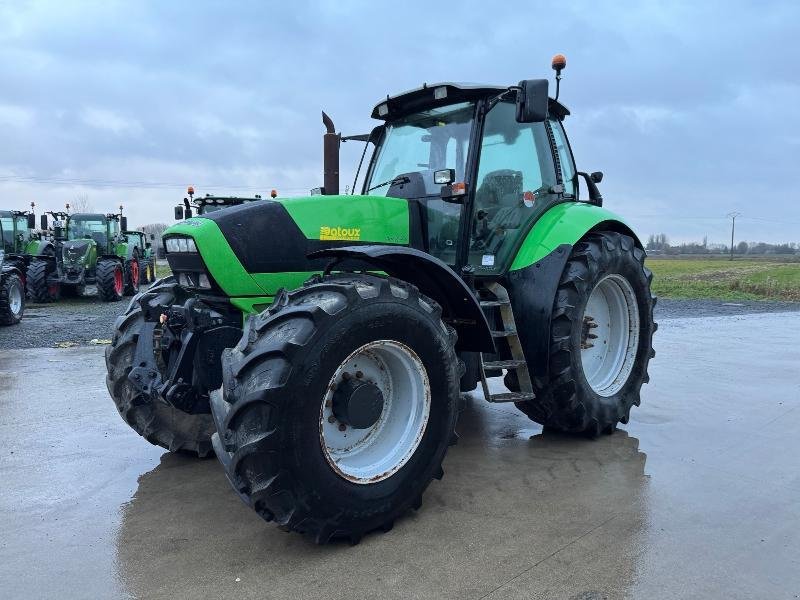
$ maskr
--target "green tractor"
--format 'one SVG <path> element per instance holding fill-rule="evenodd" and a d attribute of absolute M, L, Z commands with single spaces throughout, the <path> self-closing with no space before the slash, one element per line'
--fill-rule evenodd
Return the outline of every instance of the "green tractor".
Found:
<path fill-rule="evenodd" d="M 183 200 L 183 204 L 175 206 L 174 211 L 175 220 L 181 220 L 191 218 L 194 214 L 201 216 L 218 211 L 226 207 L 237 206 L 262 199 L 260 195 L 256 195 L 252 198 L 246 197 L 218 196 L 214 196 L 210 194 L 196 198 L 194 196 L 194 188 L 190 185 L 187 190 L 187 196 Z M 277 196 L 277 191 L 272 189 L 271 196 L 274 200 Z"/>
<path fill-rule="evenodd" d="M 136 297 L 116 323 L 113 341 L 106 353 L 107 387 L 123 419 L 150 443 L 203 456 L 214 450 L 235 492 L 264 519 L 323 543 L 341 537 L 355 544 L 367 531 L 386 530 L 406 511 L 419 508 L 426 486 L 443 475 L 442 462 L 449 445 L 455 444 L 461 393 L 481 387 L 488 402 L 510 403 L 546 429 L 593 437 L 614 432 L 639 402 L 652 350 L 654 300 L 642 243 L 622 219 L 605 208 L 597 186 L 602 174 L 577 171 L 563 125 L 568 108 L 548 95 L 548 80 L 539 78 L 510 86 L 432 84 L 379 101 L 371 115 L 382 122 L 370 134 L 342 139 L 325 113 L 323 195 L 252 203 L 189 219 L 164 232 L 165 252 L 173 274 Z M 339 146 L 343 139 L 359 139 L 374 146 L 360 195 L 339 195 Z M 489 385 L 488 378 L 504 376 L 507 391 Z M 556 57 L 557 82 L 564 63 Z"/>
<path fill-rule="evenodd" d="M 120 300 L 126 295 L 133 295 L 138 292 L 140 277 L 139 262 L 140 248 L 120 232 L 127 228 L 127 218 L 120 213 L 111 214 L 85 213 L 69 214 L 53 223 L 55 256 L 42 256 L 34 258 L 28 267 L 27 286 L 29 296 L 36 302 L 54 302 L 62 296 L 82 296 L 86 285 L 96 285 L 98 295 L 103 302 Z M 47 227 L 47 216 L 42 214 L 42 229 Z"/>
<path fill-rule="evenodd" d="M 138 250 L 140 283 L 152 283 L 155 279 L 155 257 L 152 250 L 152 242 L 155 238 L 154 234 L 150 234 L 149 239 L 144 232 L 135 230 L 123 231 L 123 235 L 127 238 L 128 242 L 133 244 Z"/>
<path fill-rule="evenodd" d="M 0 212 L 0 325 L 10 325 L 20 323 L 25 307 L 25 283 L 26 271 L 31 255 L 40 251 L 41 236 L 33 232 L 36 224 L 34 212 L 22 211 L 4 211 Z"/>

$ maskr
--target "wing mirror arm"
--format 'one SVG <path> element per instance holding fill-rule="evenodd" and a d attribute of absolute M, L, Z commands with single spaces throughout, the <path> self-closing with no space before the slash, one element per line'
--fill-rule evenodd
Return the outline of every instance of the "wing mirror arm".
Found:
<path fill-rule="evenodd" d="M 596 184 L 602 181 L 603 176 L 603 172 L 594 172 L 590 174 L 585 172 L 577 172 L 578 175 L 584 178 L 589 196 L 589 203 L 599 206 L 602 206 L 603 202 L 603 198 Z"/>

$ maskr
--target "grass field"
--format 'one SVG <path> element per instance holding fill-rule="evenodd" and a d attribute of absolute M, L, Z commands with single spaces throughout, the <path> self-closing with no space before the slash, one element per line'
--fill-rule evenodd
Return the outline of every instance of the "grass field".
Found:
<path fill-rule="evenodd" d="M 648 258 L 647 265 L 654 273 L 653 292 L 658 296 L 676 298 L 712 298 L 730 300 L 773 300 L 800 301 L 800 261 L 793 257 L 780 257 L 760 259 L 738 259 L 731 261 L 724 258 L 678 258 Z"/>
<path fill-rule="evenodd" d="M 722 258 L 708 258 L 675 257 L 671 258 L 648 258 L 647 265 L 654 273 L 653 292 L 659 297 L 696 299 L 700 298 L 734 300 L 773 300 L 800 301 L 800 260 L 787 257 L 768 259 L 737 259 L 732 261 Z M 167 275 L 170 271 L 166 264 L 158 264 L 157 269 L 158 278 Z"/>

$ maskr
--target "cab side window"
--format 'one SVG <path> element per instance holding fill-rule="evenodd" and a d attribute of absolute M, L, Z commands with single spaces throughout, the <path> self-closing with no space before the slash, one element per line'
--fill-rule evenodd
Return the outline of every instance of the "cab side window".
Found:
<path fill-rule="evenodd" d="M 566 136 L 560 121 L 551 118 L 549 122 L 552 129 L 554 139 L 559 159 L 561 169 L 565 195 L 576 196 L 576 170 Z"/>
<path fill-rule="evenodd" d="M 517 238 L 526 228 L 527 223 L 548 206 L 552 198 L 550 190 L 556 182 L 551 150 L 544 123 L 518 123 L 515 118 L 515 105 L 508 102 L 500 102 L 488 114 L 485 121 L 475 188 L 474 212 L 472 216 L 470 250 L 470 262 L 482 271 L 493 271 L 501 269 Z"/>

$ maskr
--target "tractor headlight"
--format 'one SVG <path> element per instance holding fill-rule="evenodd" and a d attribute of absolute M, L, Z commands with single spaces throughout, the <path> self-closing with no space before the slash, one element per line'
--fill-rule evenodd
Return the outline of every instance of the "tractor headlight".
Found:
<path fill-rule="evenodd" d="M 165 239 L 165 247 L 167 252 L 197 253 L 197 249 L 195 241 L 191 238 L 185 237 L 171 237 Z"/>
<path fill-rule="evenodd" d="M 164 239 L 167 259 L 179 285 L 185 288 L 210 291 L 218 289 L 207 269 L 202 257 L 198 251 L 195 240 L 187 236 L 171 236 Z"/>

